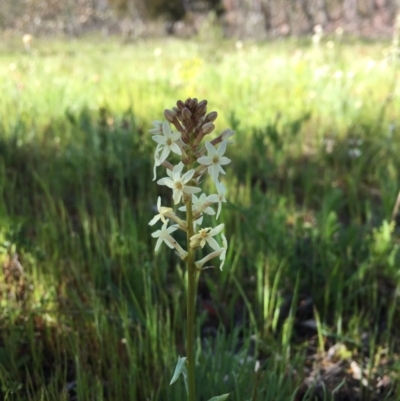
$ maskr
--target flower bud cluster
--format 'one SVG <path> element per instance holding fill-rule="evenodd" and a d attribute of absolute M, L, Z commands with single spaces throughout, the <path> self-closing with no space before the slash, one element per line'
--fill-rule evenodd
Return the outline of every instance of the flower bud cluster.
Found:
<path fill-rule="evenodd" d="M 165 121 L 153 121 L 153 127 L 150 131 L 152 138 L 157 144 L 154 156 L 154 181 L 159 166 L 165 166 L 167 176 L 158 180 L 157 184 L 169 187 L 172 191 L 172 198 L 175 205 L 183 204 L 177 211 L 186 212 L 186 220 L 182 219 L 176 215 L 172 208 L 161 206 L 161 197 L 158 198 L 157 207 L 159 213 L 148 224 L 153 225 L 160 220 L 163 224 L 162 228 L 151 235 L 157 239 L 155 250 L 157 251 L 163 242 L 178 253 L 182 260 L 186 260 L 188 253 L 203 247 L 207 244 L 213 251 L 202 259 L 195 262 L 195 266 L 199 269 L 203 269 L 205 264 L 213 258 L 219 257 L 221 271 L 224 263 L 228 244 L 225 236 L 221 233 L 224 228 L 223 223 L 214 228 L 209 227 L 201 228 L 196 232 L 196 226 L 203 224 L 203 215 L 215 215 L 218 220 L 225 197 L 225 187 L 219 177 L 226 174 L 222 166 L 229 164 L 231 160 L 224 155 L 228 144 L 234 143 L 228 139 L 235 133 L 231 130 L 227 129 L 213 139 L 202 142 L 204 138 L 213 132 L 215 128 L 214 122 L 218 116 L 215 110 L 207 114 L 207 100 L 199 101 L 195 98 L 184 101 L 178 100 L 175 107 L 164 111 Z M 200 187 L 200 180 L 207 171 L 215 185 L 216 193 L 208 195 L 204 193 Z M 171 234 L 178 229 L 189 233 L 188 250 L 183 249 Z M 180 160 L 176 165 L 167 160 L 174 153 Z M 222 238 L 221 246 L 214 237 L 221 234 Z M 213 204 L 217 204 L 217 212 L 212 208 Z M 168 226 L 170 220 L 176 224 Z"/>

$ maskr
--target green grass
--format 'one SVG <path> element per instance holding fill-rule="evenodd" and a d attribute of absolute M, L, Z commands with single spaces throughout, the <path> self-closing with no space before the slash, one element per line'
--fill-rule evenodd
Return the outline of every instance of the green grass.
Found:
<path fill-rule="evenodd" d="M 358 387 L 362 399 L 376 399 L 376 385 L 385 374 L 391 380 L 378 399 L 400 400 L 397 384 L 400 373 L 400 275 L 399 229 L 389 223 L 400 184 L 399 88 L 394 85 L 398 70 L 388 54 L 389 44 L 340 43 L 335 39 L 316 48 L 305 42 L 247 43 L 149 40 L 126 45 L 104 37 L 65 41 L 36 39 L 31 53 L 26 53 L 19 39 L 0 43 L 0 257 L 4 268 L 0 278 L 0 395 L 3 400 L 84 400 L 185 400 L 185 390 L 182 381 L 169 386 L 176 360 L 185 353 L 185 270 L 167 248 L 155 256 L 149 223 L 158 194 L 169 203 L 170 192 L 151 181 L 153 144 L 147 131 L 153 120 L 162 118 L 162 109 L 173 107 L 176 100 L 196 97 L 209 100 L 209 111 L 218 110 L 217 131 L 230 127 L 236 130 L 236 144 L 228 150 L 232 163 L 227 169 L 228 203 L 222 214 L 230 246 L 223 273 L 207 270 L 200 278 L 197 385 L 199 401 L 231 391 L 230 400 L 290 400 L 301 393 L 303 380 L 327 361 L 326 353 L 335 344 L 344 344 L 340 355 L 333 357 L 344 365 L 339 382 L 328 382 L 322 400 Z M 357 361 L 369 383 L 366 387 L 351 377 L 350 362 Z M 17 252 L 25 274 L 18 274 L 12 257 Z M 302 399 L 314 399 L 312 387 Z M 256 374 L 254 370 L 257 360 L 262 365 Z M 317 330 L 307 328 L 306 322 L 316 325 Z"/>

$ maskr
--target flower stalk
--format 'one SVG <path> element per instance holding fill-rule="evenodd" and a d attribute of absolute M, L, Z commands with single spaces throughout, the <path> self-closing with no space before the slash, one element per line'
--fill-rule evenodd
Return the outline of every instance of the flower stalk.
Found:
<path fill-rule="evenodd" d="M 164 224 L 162 228 L 151 235 L 158 240 L 155 248 L 157 252 L 163 242 L 177 254 L 187 265 L 187 304 L 186 357 L 179 358 L 171 383 L 175 382 L 182 373 L 187 380 L 188 401 L 196 401 L 195 384 L 195 330 L 197 279 L 202 270 L 213 266 L 203 266 L 210 261 L 219 257 L 221 271 L 225 260 L 228 243 L 222 232 L 225 226 L 221 223 L 215 227 L 207 227 L 197 230 L 196 226 L 202 224 L 204 215 L 219 217 L 222 205 L 225 201 L 225 187 L 220 180 L 220 175 L 226 174 L 222 167 L 230 163 L 230 159 L 224 156 L 227 146 L 233 142 L 228 139 L 235 133 L 228 129 L 215 138 L 207 141 L 202 145 L 202 140 L 210 135 L 215 128 L 214 122 L 218 116 L 216 112 L 207 113 L 207 101 L 188 98 L 185 102 L 178 100 L 177 107 L 164 110 L 165 121 L 155 121 L 151 130 L 152 138 L 157 144 L 154 156 L 154 179 L 155 181 L 158 167 L 165 166 L 167 176 L 158 180 L 156 184 L 166 186 L 172 190 L 172 200 L 174 205 L 183 204 L 177 211 L 186 212 L 186 220 L 178 217 L 173 208 L 162 206 L 160 196 L 157 202 L 158 213 L 148 224 L 153 225 L 160 221 Z M 200 187 L 200 178 L 202 181 L 207 171 L 215 185 L 217 194 L 205 195 Z M 187 239 L 187 251 L 170 235 L 177 230 L 185 231 Z M 196 253 L 207 246 L 213 250 L 196 262 Z M 175 165 L 166 159 L 172 157 L 181 160 Z M 215 237 L 222 234 L 222 247 Z M 217 214 L 211 206 L 218 203 Z M 167 227 L 170 221 L 176 223 Z M 171 125 L 176 128 L 175 132 L 171 129 Z M 227 395 L 217 399 L 226 399 Z"/>

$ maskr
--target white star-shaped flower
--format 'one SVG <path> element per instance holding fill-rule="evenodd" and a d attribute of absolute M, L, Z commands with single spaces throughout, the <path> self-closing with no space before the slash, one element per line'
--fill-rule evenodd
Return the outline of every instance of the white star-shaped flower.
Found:
<path fill-rule="evenodd" d="M 225 196 L 226 190 L 225 186 L 220 182 L 217 182 L 216 184 L 218 195 L 216 194 L 209 195 L 207 198 L 209 202 L 218 203 L 218 207 L 216 219 L 218 219 L 219 216 L 221 211 L 222 206 L 222 202 L 226 202 Z"/>
<path fill-rule="evenodd" d="M 161 197 L 158 197 L 157 204 L 157 209 L 159 212 L 149 223 L 149 225 L 154 225 L 157 221 L 161 219 L 161 220 L 164 224 L 166 221 L 165 216 L 163 215 L 174 212 L 173 211 L 173 209 L 171 208 L 161 206 Z"/>
<path fill-rule="evenodd" d="M 171 249 L 175 249 L 183 261 L 187 256 L 188 254 L 170 234 L 178 229 L 177 225 L 167 227 L 169 220 L 167 219 L 160 230 L 155 231 L 157 232 L 152 233 L 152 237 L 158 238 L 155 249 L 157 252 L 163 241 Z"/>
<path fill-rule="evenodd" d="M 224 263 L 226 258 L 226 254 L 228 247 L 228 243 L 226 238 L 223 234 L 222 237 L 222 245 L 219 249 L 215 250 L 200 260 L 195 262 L 195 264 L 198 269 L 202 269 L 205 263 L 214 258 L 219 256 L 221 262 L 220 265 L 220 270 L 222 271 Z"/>
<path fill-rule="evenodd" d="M 153 128 L 149 130 L 149 133 L 153 134 L 151 135 L 155 135 L 159 134 L 159 135 L 163 134 L 163 130 L 162 128 L 163 122 L 161 121 L 155 120 L 157 121 L 153 121 Z"/>
<path fill-rule="evenodd" d="M 158 251 L 163 241 L 169 248 L 173 249 L 176 242 L 172 236 L 170 234 L 178 229 L 176 226 L 171 226 L 167 228 L 167 227 L 169 220 L 167 219 L 163 225 L 161 229 L 151 234 L 153 238 L 158 238 L 155 248 L 155 251 Z"/>
<path fill-rule="evenodd" d="M 213 237 L 221 232 L 224 227 L 223 223 L 212 229 L 208 228 L 200 229 L 199 233 L 194 235 L 190 239 L 190 245 L 192 248 L 196 248 L 198 246 L 204 247 L 205 243 L 207 242 L 210 246 L 212 248 L 216 251 L 220 249 L 220 247 L 216 240 Z"/>
<path fill-rule="evenodd" d="M 226 150 L 227 145 L 227 141 L 223 140 L 217 149 L 209 142 L 204 143 L 208 153 L 208 156 L 203 156 L 198 159 L 197 158 L 197 162 L 203 165 L 208 166 L 208 172 L 211 176 L 214 182 L 217 183 L 219 174 L 225 174 L 225 172 L 221 166 L 229 164 L 231 160 L 227 157 L 223 156 Z"/>
<path fill-rule="evenodd" d="M 173 190 L 173 199 L 175 204 L 178 204 L 181 200 L 183 193 L 191 195 L 192 194 L 200 192 L 201 190 L 200 188 L 186 185 L 192 178 L 195 172 L 196 171 L 192 169 L 188 171 L 182 176 L 181 175 L 184 166 L 181 161 L 178 165 L 173 168 L 172 172 L 169 170 L 166 171 L 170 178 L 166 177 L 161 179 L 156 182 L 160 185 L 165 185 Z"/>
<path fill-rule="evenodd" d="M 158 143 L 156 150 L 156 155 L 161 149 L 161 153 L 158 157 L 160 165 L 167 158 L 171 151 L 179 155 L 183 155 L 181 149 L 177 143 L 181 138 L 181 134 L 178 132 L 172 132 L 168 122 L 164 121 L 162 125 L 162 131 L 163 135 L 158 135 L 160 134 L 153 135 L 152 139 Z"/>
<path fill-rule="evenodd" d="M 210 196 L 208 196 L 204 193 L 202 193 L 199 198 L 195 195 L 193 193 L 192 198 L 193 211 L 198 211 L 199 213 L 203 213 L 203 212 L 210 215 L 215 215 L 215 211 L 208 205 L 216 201 L 211 201 L 209 200 Z M 182 211 L 186 211 L 186 206 L 181 206 L 178 210 Z"/>
<path fill-rule="evenodd" d="M 220 135 L 222 139 L 223 140 L 227 141 L 227 144 L 232 144 L 235 142 L 231 140 L 228 139 L 235 134 L 235 132 L 228 128 L 229 129 L 224 130 Z"/>

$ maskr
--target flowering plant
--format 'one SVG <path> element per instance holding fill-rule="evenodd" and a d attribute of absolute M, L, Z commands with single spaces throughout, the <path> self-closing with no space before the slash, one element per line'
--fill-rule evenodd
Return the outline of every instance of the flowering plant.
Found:
<path fill-rule="evenodd" d="M 182 373 L 184 375 L 189 401 L 195 401 L 194 323 L 196 290 L 196 275 L 204 269 L 211 267 L 206 264 L 213 259 L 219 258 L 219 267 L 222 271 L 229 243 L 222 233 L 224 226 L 223 222 L 214 228 L 208 227 L 197 229 L 197 226 L 202 224 L 204 215 L 216 215 L 216 220 L 220 216 L 222 203 L 226 202 L 225 195 L 225 187 L 220 180 L 220 176 L 226 174 L 223 167 L 232 161 L 224 155 L 228 144 L 234 143 L 228 139 L 235 133 L 228 128 L 212 140 L 205 139 L 215 128 L 214 122 L 218 116 L 215 111 L 207 113 L 207 101 L 188 98 L 185 102 L 179 100 L 176 107 L 164 111 L 165 121 L 153 121 L 152 138 L 157 144 L 154 156 L 154 180 L 156 180 L 157 168 L 164 165 L 168 176 L 157 180 L 157 184 L 171 188 L 174 205 L 184 204 L 177 210 L 186 213 L 186 218 L 181 220 L 171 207 L 162 206 L 160 196 L 157 202 L 158 214 L 148 223 L 154 226 L 160 219 L 163 224 L 161 228 L 151 235 L 158 240 L 155 248 L 157 252 L 163 242 L 170 248 L 175 250 L 178 256 L 187 264 L 188 274 L 187 319 L 187 357 L 179 358 L 171 383 L 175 382 Z M 200 186 L 201 180 L 207 172 L 216 187 L 216 193 L 208 195 L 203 192 Z M 183 248 L 172 235 L 176 230 L 185 231 L 187 238 L 187 250 Z M 197 261 L 196 252 L 207 245 L 212 251 Z M 166 159 L 172 154 L 178 155 L 180 162 L 174 165 Z M 213 397 L 213 401 L 224 401 L 229 394 Z M 222 235 L 220 244 L 216 239 L 217 235 Z M 211 207 L 218 203 L 217 212 Z M 175 130 L 171 130 L 171 123 Z"/>

